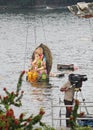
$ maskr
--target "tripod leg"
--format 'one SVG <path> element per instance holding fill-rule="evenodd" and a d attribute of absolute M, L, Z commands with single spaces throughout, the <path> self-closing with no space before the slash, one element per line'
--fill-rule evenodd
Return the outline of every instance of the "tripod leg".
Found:
<path fill-rule="evenodd" d="M 88 115 L 89 115 L 89 113 L 86 105 L 85 100 L 83 97 L 83 95 L 80 89 L 80 93 L 82 98 L 83 103 L 85 107 L 85 109 Z"/>

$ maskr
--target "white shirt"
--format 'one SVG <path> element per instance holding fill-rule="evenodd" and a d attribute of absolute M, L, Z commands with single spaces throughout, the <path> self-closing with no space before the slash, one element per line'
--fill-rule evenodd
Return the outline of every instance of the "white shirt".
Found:
<path fill-rule="evenodd" d="M 74 90 L 75 92 L 74 88 L 74 86 L 73 88 L 70 82 L 71 81 L 67 81 L 61 88 L 60 90 L 65 92 L 64 97 L 65 100 L 72 101 L 74 97 Z"/>

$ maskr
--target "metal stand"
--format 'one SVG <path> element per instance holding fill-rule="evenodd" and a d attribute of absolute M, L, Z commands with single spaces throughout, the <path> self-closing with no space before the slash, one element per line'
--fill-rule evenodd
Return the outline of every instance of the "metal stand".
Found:
<path fill-rule="evenodd" d="M 82 101 L 85 107 L 85 109 L 88 115 L 89 113 L 85 102 L 85 98 L 83 97 L 82 90 L 79 88 L 75 88 L 76 99 L 78 99 L 78 92 L 80 92 L 80 95 L 82 99 Z"/>

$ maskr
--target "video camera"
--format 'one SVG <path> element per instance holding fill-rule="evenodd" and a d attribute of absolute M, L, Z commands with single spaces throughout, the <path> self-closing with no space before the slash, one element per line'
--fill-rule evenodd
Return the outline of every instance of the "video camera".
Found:
<path fill-rule="evenodd" d="M 71 84 L 72 85 L 76 87 L 74 88 L 81 88 L 82 86 L 82 82 L 87 80 L 87 76 L 86 75 L 74 74 L 70 74 L 69 76 L 69 80 Z"/>

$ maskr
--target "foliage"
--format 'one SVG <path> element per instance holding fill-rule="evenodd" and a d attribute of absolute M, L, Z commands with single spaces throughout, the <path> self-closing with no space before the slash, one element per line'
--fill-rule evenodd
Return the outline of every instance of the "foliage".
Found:
<path fill-rule="evenodd" d="M 78 130 L 91 130 L 90 127 L 80 127 L 78 128 L 76 129 Z"/>
<path fill-rule="evenodd" d="M 69 121 L 71 129 L 72 130 L 90 130 L 90 127 L 85 126 L 87 127 L 82 127 L 78 126 L 77 122 L 77 118 L 80 117 L 84 116 L 84 112 L 82 112 L 78 114 L 78 110 L 80 102 L 78 102 L 80 101 L 76 99 L 75 101 L 75 105 L 70 116 L 70 120 Z"/>
<path fill-rule="evenodd" d="M 25 71 L 22 71 L 22 72 L 19 77 L 17 85 L 17 88 L 15 92 L 13 91 L 14 92 L 10 92 L 5 88 L 3 89 L 6 95 L 7 96 L 2 97 L 1 95 L 0 98 L 0 106 L 1 104 L 0 109 L 0 130 L 54 130 L 54 128 L 52 128 L 49 126 L 47 126 L 44 122 L 43 124 L 41 120 L 45 112 L 42 107 L 39 112 L 36 116 L 32 116 L 34 115 L 32 114 L 28 117 L 26 118 L 24 113 L 22 113 L 18 116 L 20 117 L 16 117 L 14 111 L 11 106 L 11 105 L 14 106 L 18 107 L 22 106 L 21 100 L 23 96 L 24 91 L 21 91 L 22 82 L 22 78 L 25 73 Z M 38 128 L 34 128 L 34 127 L 37 123 L 39 125 Z M 1 108 L 3 107 L 4 109 Z"/>

